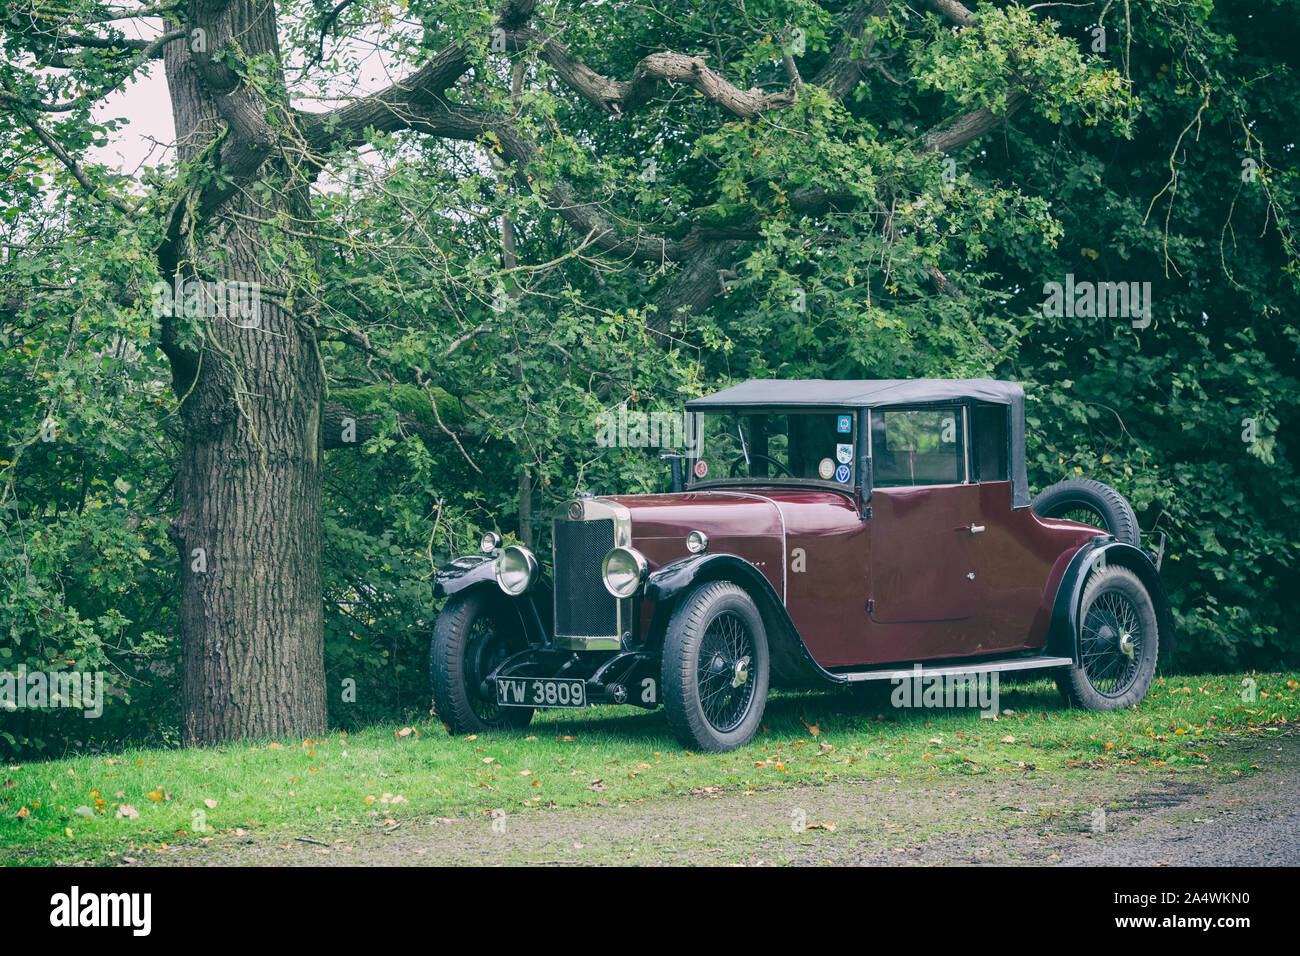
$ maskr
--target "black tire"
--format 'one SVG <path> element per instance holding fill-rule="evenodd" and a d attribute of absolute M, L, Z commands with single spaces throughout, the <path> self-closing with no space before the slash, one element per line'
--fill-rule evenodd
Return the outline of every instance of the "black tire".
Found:
<path fill-rule="evenodd" d="M 1057 678 L 1058 689 L 1069 704 L 1097 711 L 1115 710 L 1137 704 L 1145 697 L 1154 678 L 1158 656 L 1158 619 L 1154 605 L 1146 589 L 1134 572 L 1124 567 L 1107 567 L 1094 572 L 1086 586 L 1081 600 L 1079 646 L 1081 666 L 1064 669 Z"/>
<path fill-rule="evenodd" d="M 1040 492 L 1031 503 L 1032 510 L 1042 517 L 1072 520 L 1102 528 L 1121 542 L 1137 547 L 1140 543 L 1140 529 L 1133 509 L 1121 494 L 1103 483 L 1088 479 L 1068 479 L 1057 483 Z"/>
<path fill-rule="evenodd" d="M 435 713 L 452 735 L 518 729 L 527 726 L 534 714 L 531 708 L 502 707 L 479 696 L 478 688 L 483 678 L 498 664 L 527 645 L 518 616 L 505 597 L 484 588 L 474 588 L 452 596 L 436 621 L 430 644 L 429 667 Z"/>
<path fill-rule="evenodd" d="M 769 653 L 763 620 L 751 597 L 740 587 L 727 581 L 702 583 L 685 596 L 674 611 L 667 626 L 662 653 L 662 686 L 665 709 L 672 732 L 685 748 L 705 752 L 725 752 L 747 744 L 760 727 L 769 684 Z"/>

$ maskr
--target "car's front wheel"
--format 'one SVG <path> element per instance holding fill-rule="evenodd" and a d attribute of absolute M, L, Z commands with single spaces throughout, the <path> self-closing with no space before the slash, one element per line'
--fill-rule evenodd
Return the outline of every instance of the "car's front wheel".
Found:
<path fill-rule="evenodd" d="M 1079 665 L 1065 669 L 1056 684 L 1068 703 L 1098 711 L 1114 710 L 1137 704 L 1145 697 L 1154 678 L 1158 652 L 1158 627 L 1156 610 L 1146 588 L 1131 570 L 1121 567 L 1110 567 L 1095 572 L 1084 589 L 1080 608 L 1079 647 Z"/>
<path fill-rule="evenodd" d="M 534 711 L 530 708 L 504 707 L 480 694 L 481 682 L 497 665 L 527 646 L 519 618 L 504 596 L 480 587 L 452 595 L 437 620 L 431 638 L 429 664 L 435 714 L 453 735 L 522 728 L 530 722 Z"/>
<path fill-rule="evenodd" d="M 725 752 L 750 742 L 761 723 L 769 682 L 769 655 L 763 619 L 750 596 L 735 583 L 719 581 L 701 584 L 684 597 L 669 620 L 662 653 L 662 683 L 665 711 L 674 734 L 687 749 L 711 752 Z"/>

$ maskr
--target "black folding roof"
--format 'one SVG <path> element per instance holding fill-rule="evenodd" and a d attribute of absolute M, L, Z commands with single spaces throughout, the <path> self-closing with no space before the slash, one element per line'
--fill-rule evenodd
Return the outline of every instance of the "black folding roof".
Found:
<path fill-rule="evenodd" d="M 916 405 L 972 401 L 1006 405 L 1009 411 L 1008 458 L 1012 483 L 1013 507 L 1027 507 L 1030 502 L 1027 480 L 1025 453 L 1024 391 L 1020 385 L 1007 381 L 987 379 L 830 380 L 809 379 L 805 380 L 751 380 L 687 402 L 686 409 L 693 411 L 773 407 L 862 408 L 895 405 Z"/>
<path fill-rule="evenodd" d="M 752 380 L 688 402 L 686 407 L 692 410 L 715 407 L 789 405 L 827 407 L 861 407 L 891 404 L 922 404 L 966 399 L 1003 404 L 1023 404 L 1024 392 L 1019 385 L 1011 382 L 988 379 L 850 380 L 808 379 L 804 380 Z"/>

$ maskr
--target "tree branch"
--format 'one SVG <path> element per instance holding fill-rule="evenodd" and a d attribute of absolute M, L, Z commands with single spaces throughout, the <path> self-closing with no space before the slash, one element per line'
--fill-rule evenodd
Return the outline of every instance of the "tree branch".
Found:
<path fill-rule="evenodd" d="M 771 94 L 755 88 L 744 92 L 707 66 L 703 56 L 692 56 L 670 51 L 657 52 L 644 57 L 634 66 L 629 80 L 619 80 L 599 74 L 573 56 L 566 46 L 555 37 L 534 29 L 512 31 L 509 38 L 514 49 L 534 45 L 540 48 L 542 56 L 568 86 L 589 102 L 609 113 L 618 115 L 647 103 L 661 83 L 686 85 L 695 89 L 708 101 L 738 117 L 753 118 L 771 110 L 788 108 L 796 99 L 795 87 Z"/>
<path fill-rule="evenodd" d="M 975 18 L 972 12 L 958 0 L 923 0 L 925 6 L 949 20 L 963 27 L 972 27 L 975 23 Z"/>
<path fill-rule="evenodd" d="M 920 139 L 925 153 L 942 153 L 952 151 L 997 128 L 1029 101 L 1029 96 L 1024 90 L 1017 88 L 1008 93 L 1005 111 L 996 115 L 983 106 L 945 121 L 924 134 Z"/>
<path fill-rule="evenodd" d="M 743 241 L 728 238 L 716 241 L 695 252 L 678 273 L 659 293 L 655 301 L 656 312 L 649 328 L 663 342 L 671 341 L 667 333 L 673 323 L 688 314 L 699 314 L 725 289 L 721 277 L 735 262 L 744 246 Z M 834 99 L 841 100 L 854 90 L 866 69 L 874 42 L 874 33 L 867 34 L 868 25 L 874 19 L 888 14 L 887 0 L 871 0 L 856 5 L 845 19 L 843 32 L 827 61 L 810 82 L 827 90 Z M 797 211 L 812 212 L 845 198 L 845 194 L 822 190 L 804 190 L 791 195 L 791 202 Z M 746 224 L 754 229 L 759 221 L 756 217 Z"/>
<path fill-rule="evenodd" d="M 85 171 L 52 135 L 33 117 L 27 114 L 25 110 L 18 108 L 15 113 L 30 128 L 47 148 L 68 170 L 74 178 L 85 190 L 91 198 L 110 205 L 127 216 L 134 216 L 138 207 L 119 197 L 107 193 L 94 185 Z"/>

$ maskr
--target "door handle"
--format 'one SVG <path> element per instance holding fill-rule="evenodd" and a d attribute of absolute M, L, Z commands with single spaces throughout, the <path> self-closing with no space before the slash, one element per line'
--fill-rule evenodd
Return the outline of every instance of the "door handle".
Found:
<path fill-rule="evenodd" d="M 973 535 L 984 532 L 986 530 L 986 526 L 982 525 L 977 525 L 972 523 L 967 530 Z"/>

